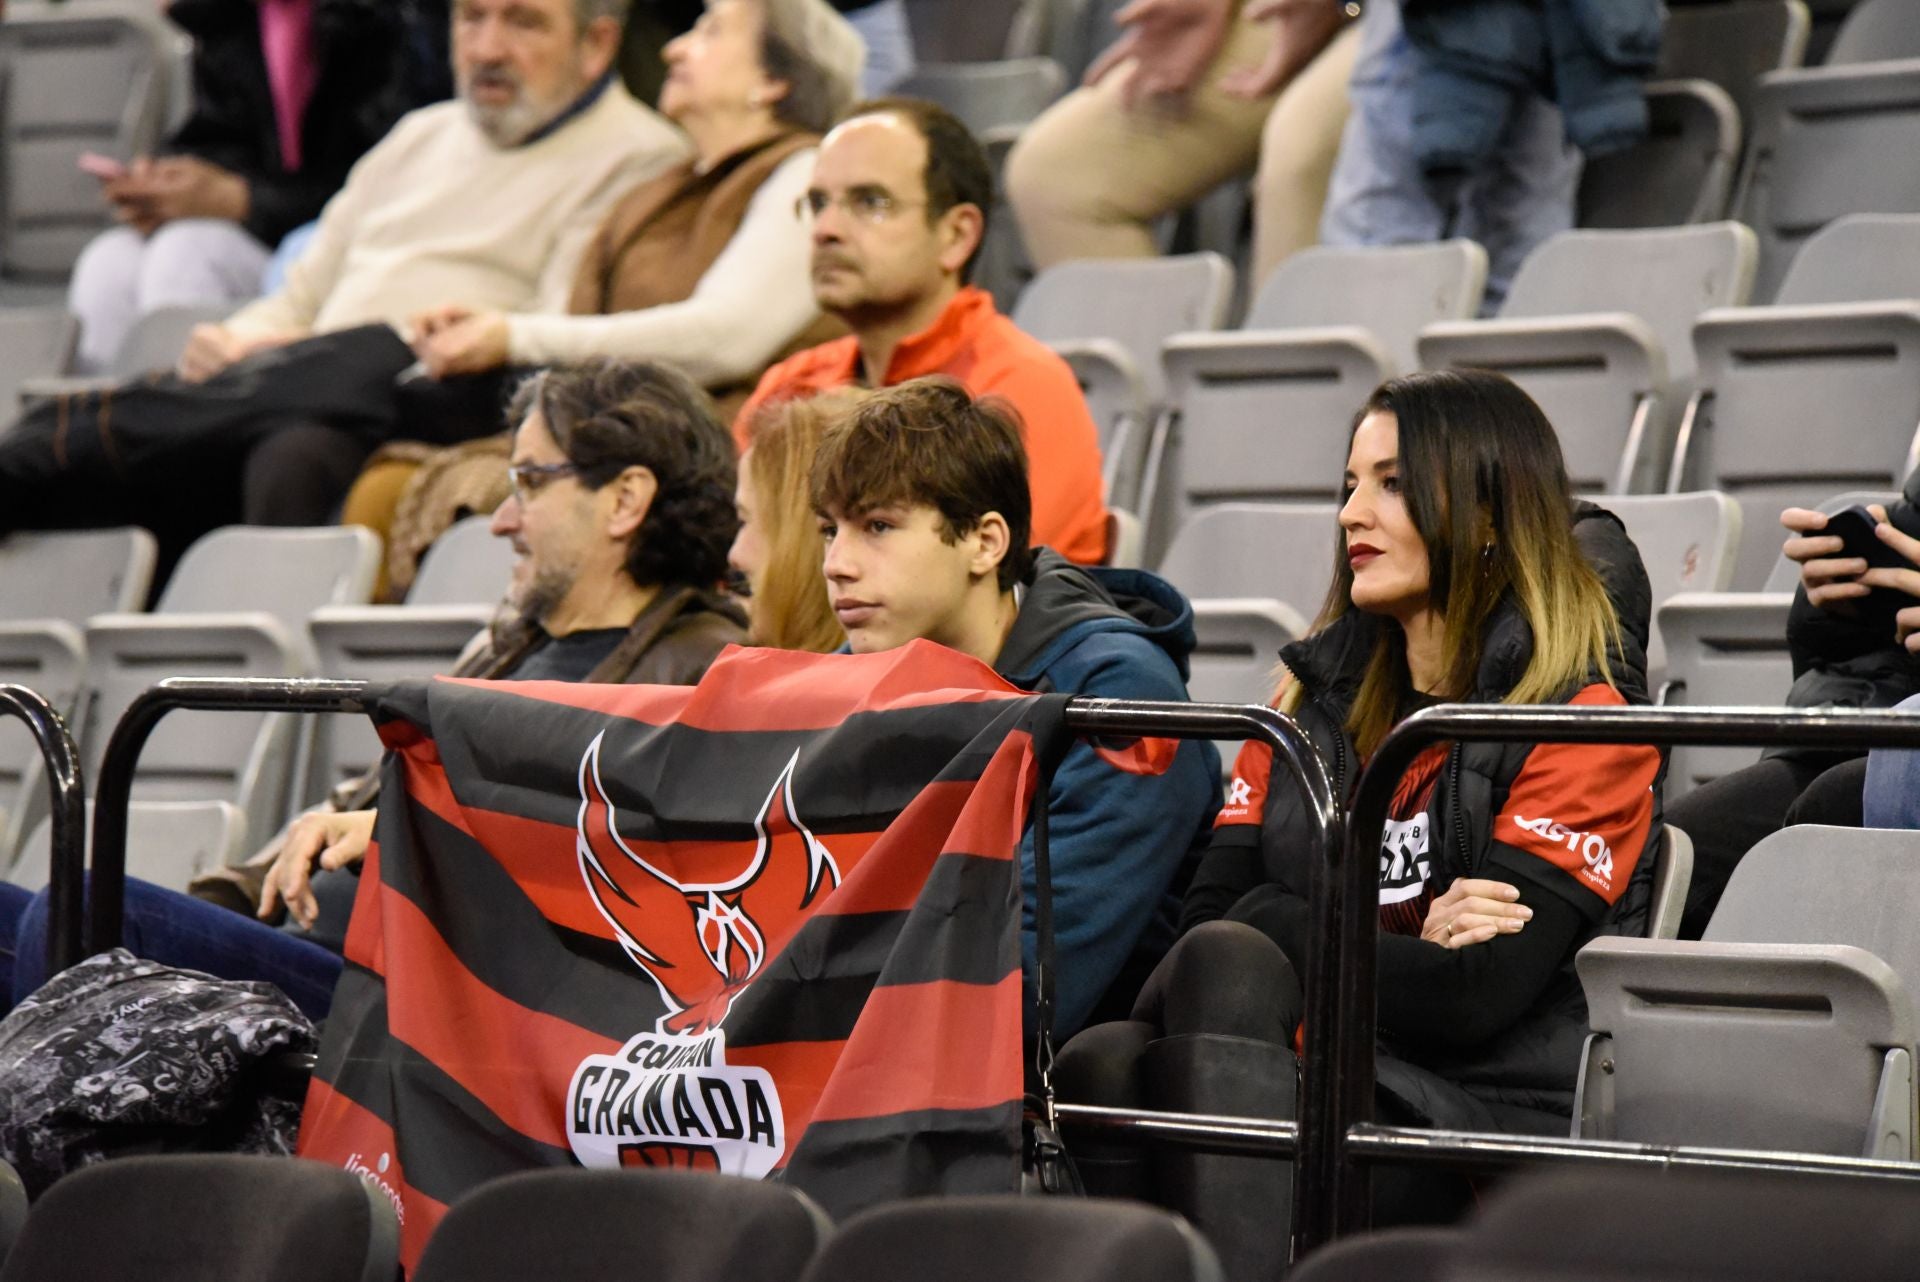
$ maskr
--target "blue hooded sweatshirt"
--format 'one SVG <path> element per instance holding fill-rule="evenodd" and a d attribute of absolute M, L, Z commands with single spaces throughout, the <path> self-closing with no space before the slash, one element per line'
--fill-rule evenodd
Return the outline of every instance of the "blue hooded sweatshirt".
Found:
<path fill-rule="evenodd" d="M 1190 849 L 1204 843 L 1222 799 L 1219 754 L 1210 741 L 1181 742 L 1173 764 L 1159 776 L 1130 775 L 1100 757 L 1089 743 L 1075 743 L 1056 772 L 1048 797 L 1056 946 L 1056 1040 L 1062 1041 L 1082 1026 L 1130 958 L 1140 956 L 1142 977 L 1173 940 L 1178 888 L 1172 883 Z M 1019 613 L 994 666 L 1008 682 L 1030 691 L 1114 698 L 1187 701 L 1187 659 L 1195 643 L 1191 607 L 1175 588 L 1150 572 L 1079 568 L 1049 549 L 1039 549 L 1033 574 L 1021 589 Z M 1029 981 L 1035 972 L 1033 851 L 1030 830 L 1021 847 L 1023 890 L 1023 962 Z"/>

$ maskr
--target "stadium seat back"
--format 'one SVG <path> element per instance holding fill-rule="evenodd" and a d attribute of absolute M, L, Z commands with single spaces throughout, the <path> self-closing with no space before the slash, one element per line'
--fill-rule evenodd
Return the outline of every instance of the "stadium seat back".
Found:
<path fill-rule="evenodd" d="M 512 1175 L 486 1183 L 453 1205 L 433 1236 L 412 1276 L 416 1282 L 513 1282 L 536 1277 L 564 1278 L 572 1282 L 615 1282 L 641 1273 L 652 1282 L 792 1282 L 833 1231 L 825 1215 L 809 1198 L 789 1187 L 723 1175 L 667 1170 L 589 1171 L 562 1169 Z"/>
<path fill-rule="evenodd" d="M 1655 80 L 1700 79 L 1711 83 L 1729 95 L 1742 122 L 1751 117 L 1751 93 L 1760 76 L 1771 71 L 1796 68 L 1804 63 L 1811 22 L 1807 5 L 1800 0 L 1724 0 L 1720 2 L 1674 6 L 1668 12 Z"/>
<path fill-rule="evenodd" d="M 890 87 L 889 94 L 925 99 L 942 105 L 978 136 L 1000 129 L 1021 127 L 1031 122 L 1066 89 L 1065 70 L 1050 58 L 1037 56 L 989 61 L 922 63 Z"/>
<path fill-rule="evenodd" d="M 1422 1227 L 1387 1228 L 1358 1234 L 1326 1244 L 1301 1260 L 1287 1275 L 1291 1282 L 1427 1282 L 1439 1282 L 1449 1259 L 1465 1240 L 1459 1228 Z"/>
<path fill-rule="evenodd" d="M 1743 123 L 1734 99 L 1721 87 L 1705 80 L 1651 82 L 1645 87 L 1650 126 L 1645 140 L 1622 151 L 1589 158 L 1583 167 L 1578 195 L 1577 225 L 1584 228 L 1650 228 L 1706 222 L 1724 217 L 1743 141 Z"/>
<path fill-rule="evenodd" d="M 77 343 L 78 323 L 61 305 L 0 308 L 0 421 L 11 421 L 20 403 L 22 390 L 33 380 L 60 376 L 67 368 Z"/>
<path fill-rule="evenodd" d="M 195 877 L 245 858 L 246 817 L 238 807 L 227 801 L 157 802 L 131 802 L 127 827 L 127 873 L 168 889 L 184 891 Z M 36 892 L 47 885 L 51 876 L 51 821 L 43 818 L 27 838 L 4 880 Z M 89 829 L 93 807 L 88 803 Z"/>
<path fill-rule="evenodd" d="M 955 6 L 948 0 L 906 0 L 906 10 L 916 61 L 923 64 L 989 61 L 1003 58 L 1023 0 L 970 0 L 969 4 Z"/>
<path fill-rule="evenodd" d="M 145 530 L 131 528 L 14 534 L 0 540 L 0 682 L 24 685 L 43 695 L 71 724 L 79 725 L 85 682 L 85 645 L 81 627 L 94 613 L 139 609 L 147 596 L 155 560 L 155 542 Z M 0 722 L 0 867 L 11 858 L 46 807 L 41 756 L 26 727 L 10 718 Z"/>
<path fill-rule="evenodd" d="M 479 604 L 493 606 L 508 588 L 515 557 L 509 540 L 492 535 L 489 515 L 474 515 L 457 521 L 437 538 L 425 554 L 405 603 L 415 606 Z"/>
<path fill-rule="evenodd" d="M 1189 673 L 1187 687 L 1190 698 L 1198 703 L 1271 704 L 1276 689 L 1279 654 L 1282 647 L 1305 633 L 1310 616 L 1303 616 L 1274 598 L 1210 598 L 1192 601 L 1196 642 L 1188 658 Z M 1234 754 L 1222 749 L 1223 764 L 1231 766 Z"/>
<path fill-rule="evenodd" d="M 1137 369 L 1152 407 L 1164 403 L 1165 391 L 1159 367 L 1160 350 L 1167 338 L 1178 333 L 1216 330 L 1224 323 L 1232 292 L 1232 270 L 1224 258 L 1216 254 L 1204 253 L 1140 260 L 1077 260 L 1059 264 L 1039 274 L 1026 288 L 1011 316 L 1020 329 L 1050 345 L 1090 339 L 1111 339 L 1117 343 Z"/>
<path fill-rule="evenodd" d="M 1920 3 L 1915 0 L 1860 0 L 1848 12 L 1827 54 L 1826 65 L 1831 66 L 1920 57 Z"/>
<path fill-rule="evenodd" d="M 1738 864 L 1700 942 L 1609 939 L 1583 949 L 1577 960 L 1595 1035 L 1583 1076 L 1582 1133 L 1602 1138 L 1828 1153 L 1910 1160 L 1915 1152 L 1914 993 L 1920 991 L 1920 943 L 1908 927 L 1920 897 L 1920 834 L 1802 825 L 1763 838 Z"/>
<path fill-rule="evenodd" d="M 275 677 L 308 675 L 315 665 L 306 627 L 311 613 L 322 605 L 367 601 L 379 558 L 378 540 L 359 527 L 301 529 L 230 527 L 205 535 L 184 554 L 152 615 L 101 615 L 85 629 L 93 703 L 79 736 L 88 775 L 96 772 L 109 735 L 131 702 L 160 678 L 175 676 Z M 282 823 L 291 782 L 305 776 L 312 726 L 288 714 L 177 712 L 156 727 L 140 758 L 133 794 L 143 800 L 229 800 L 242 808 L 248 817 L 249 848 L 257 848 Z"/>
<path fill-rule="evenodd" d="M 1839 490 L 1895 490 L 1915 465 L 1920 403 L 1920 217 L 1845 217 L 1807 241 L 1776 306 L 1718 309 L 1703 314 L 1693 331 L 1704 399 L 1692 407 L 1670 475 L 1671 488 L 1715 488 L 1731 494 L 1745 509 L 1744 532 L 1733 583 L 1743 591 L 1761 586 L 1777 562 L 1780 542 L 1777 514 L 1787 506 L 1810 507 Z"/>
<path fill-rule="evenodd" d="M 1920 214 L 1855 214 L 1838 219 L 1810 237 L 1788 266 L 1777 301 L 1782 306 L 1866 303 L 1871 301 L 1920 299 Z"/>
<path fill-rule="evenodd" d="M 1706 490 L 1698 493 L 1609 496 L 1602 505 L 1619 517 L 1638 550 L 1649 578 L 1653 607 L 1682 592 L 1721 592 L 1729 587 L 1740 537 L 1742 514 L 1740 506 L 1724 494 Z M 1656 620 L 1649 637 L 1648 672 L 1651 688 L 1657 690 L 1665 670 L 1665 649 Z"/>
<path fill-rule="evenodd" d="M 1735 222 L 1690 227 L 1618 231 L 1568 231 L 1546 240 L 1523 261 L 1497 320 L 1435 324 L 1420 335 L 1420 362 L 1429 368 L 1471 367 L 1495 370 L 1512 378 L 1538 403 L 1557 431 L 1572 481 L 1580 491 L 1645 492 L 1663 487 L 1682 408 L 1695 382 L 1690 330 L 1703 309 L 1743 303 L 1751 286 L 1755 251 L 1753 234 Z"/>
<path fill-rule="evenodd" d="M 1785 629 L 1793 593 L 1686 593 L 1656 603 L 1656 627 L 1664 644 L 1667 680 L 1659 701 L 1674 706 L 1781 707 L 1793 682 Z M 1703 783 L 1751 764 L 1760 754 L 1753 747 L 1675 746 L 1670 750 L 1665 795 L 1670 803 Z"/>
<path fill-rule="evenodd" d="M 82 1168 L 56 1182 L 35 1203 L 21 1235 L 0 1272 L 0 1282 L 97 1282 L 101 1279 L 138 1277 L 144 1282 L 195 1282 L 212 1277 L 234 1282 L 385 1282 L 396 1275 L 399 1232 L 393 1207 L 375 1186 L 340 1168 L 284 1157 L 221 1155 L 128 1156 Z"/>
<path fill-rule="evenodd" d="M 1753 118 L 1749 121 L 1750 159 L 1733 207 L 1737 216 L 1760 235 L 1760 259 L 1754 294 L 1758 301 L 1774 299 L 1795 251 L 1816 231 L 1842 216 L 1858 213 L 1920 213 L 1920 167 L 1888 163 L 1887 158 L 1920 152 L 1920 57 L 1903 60 L 1769 73 L 1757 87 Z"/>
<path fill-rule="evenodd" d="M 114 357 L 110 373 L 118 377 L 131 378 L 155 371 L 171 371 L 177 364 L 194 327 L 201 324 L 219 322 L 235 309 L 230 305 L 222 303 L 168 306 L 146 311 L 136 321 Z"/>
<path fill-rule="evenodd" d="M 1002 1282 L 1219 1282 L 1223 1275 L 1212 1249 L 1183 1219 L 1145 1205 L 1100 1199 L 1008 1197 L 920 1199 L 891 1203 L 864 1212 L 844 1222 L 804 1274 L 805 1282 L 858 1282 L 885 1277 L 912 1277 L 918 1282 L 977 1282 L 987 1261 L 990 1275 Z"/>
<path fill-rule="evenodd" d="M 1261 284 L 1241 328 L 1248 331 L 1355 327 L 1372 335 L 1386 352 L 1394 372 L 1410 371 L 1418 366 L 1415 341 L 1421 329 L 1434 322 L 1467 319 L 1477 312 L 1484 292 L 1487 269 L 1486 251 L 1473 241 L 1459 239 L 1420 245 L 1358 248 L 1315 245 L 1291 255 Z"/>
<path fill-rule="evenodd" d="M 50 8 L 17 7 L 0 26 L 0 129 L 6 162 L 4 197 L 0 199 L 0 275 L 10 280 L 56 284 L 64 280 L 84 245 L 111 222 L 96 179 L 76 168 L 79 156 L 89 151 L 127 161 L 154 150 L 166 106 L 169 36 L 153 5 L 106 2 Z"/>
<path fill-rule="evenodd" d="M 1868 1180 L 1758 1171 L 1712 1171 L 1583 1165 L 1519 1172 L 1492 1191 L 1467 1226 L 1441 1277 L 1450 1282 L 1778 1282 L 1841 1274 L 1853 1282 L 1892 1282 L 1910 1277 L 1920 1242 L 1920 1185 L 1904 1180 Z"/>
<path fill-rule="evenodd" d="M 1678 937 L 1694 865 L 1694 847 L 1689 835 L 1672 823 L 1663 824 L 1662 840 L 1657 855 L 1658 860 L 1646 936 L 1650 939 L 1673 939 Z"/>
<path fill-rule="evenodd" d="M 1177 532 L 1157 571 L 1190 599 L 1268 597 L 1279 600 L 1308 621 L 1318 614 L 1334 572 L 1335 557 L 1341 545 L 1337 503 L 1291 504 L 1229 503 L 1198 510 Z"/>

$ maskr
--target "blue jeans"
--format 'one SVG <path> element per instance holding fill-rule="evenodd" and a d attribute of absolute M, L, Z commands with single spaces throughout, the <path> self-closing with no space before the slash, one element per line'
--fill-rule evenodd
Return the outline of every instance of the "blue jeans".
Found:
<path fill-rule="evenodd" d="M 232 980 L 270 982 L 282 990 L 305 1014 L 316 1021 L 325 1018 L 343 964 L 342 957 L 326 948 L 230 910 L 132 878 L 127 879 L 122 945 L 139 957 Z M 46 892 L 30 896 L 18 887 L 0 884 L 0 950 L 12 953 L 12 999 L 16 1003 L 38 989 L 49 976 L 46 959 L 48 899 Z"/>
<path fill-rule="evenodd" d="M 906 8 L 904 0 L 879 0 L 879 2 L 846 15 L 847 21 L 862 36 L 867 48 L 867 58 L 862 77 L 861 93 L 868 97 L 878 97 L 888 92 L 894 83 L 915 70 L 916 63 Z"/>
<path fill-rule="evenodd" d="M 1322 243 L 1346 246 L 1383 246 L 1464 237 L 1481 243 L 1490 257 L 1486 304 L 1490 311 L 1502 299 L 1522 258 L 1543 240 L 1572 226 L 1581 161 L 1578 151 L 1566 141 L 1559 111 L 1546 100 L 1528 97 L 1518 105 L 1490 166 L 1442 189 L 1423 174 L 1415 161 L 1412 140 L 1412 78 L 1416 53 L 1401 30 L 1399 0 L 1374 0 L 1364 9 L 1361 47 L 1350 85 L 1351 109 L 1332 176 L 1321 228 Z"/>
<path fill-rule="evenodd" d="M 1877 749 L 1869 752 L 1863 795 L 1863 826 L 1875 828 L 1920 829 L 1920 752 L 1909 749 Z M 1920 695 L 1915 695 L 1896 705 L 1898 710 L 1920 713 Z"/>

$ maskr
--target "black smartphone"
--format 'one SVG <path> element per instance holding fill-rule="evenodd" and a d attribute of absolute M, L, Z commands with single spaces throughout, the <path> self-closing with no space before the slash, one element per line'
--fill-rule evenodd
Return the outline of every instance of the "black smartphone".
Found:
<path fill-rule="evenodd" d="M 1818 534 L 1837 535 L 1842 539 L 1842 549 L 1837 556 L 1864 558 L 1870 568 L 1917 568 L 1897 551 L 1880 540 L 1875 532 L 1878 521 L 1866 507 L 1857 505 L 1830 516 L 1826 527 Z"/>

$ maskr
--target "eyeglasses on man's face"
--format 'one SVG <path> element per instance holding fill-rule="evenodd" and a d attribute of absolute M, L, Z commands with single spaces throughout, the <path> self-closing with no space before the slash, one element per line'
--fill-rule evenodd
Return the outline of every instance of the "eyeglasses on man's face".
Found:
<path fill-rule="evenodd" d="M 929 201 L 904 199 L 878 186 L 861 186 L 834 196 L 820 189 L 810 190 L 796 200 L 795 215 L 803 221 L 810 221 L 836 205 L 856 220 L 872 224 L 884 223 L 903 210 L 928 206 Z"/>
<path fill-rule="evenodd" d="M 524 464 L 510 465 L 507 470 L 514 497 L 523 503 L 555 480 L 567 475 L 578 475 L 581 470 L 578 465 L 569 461 L 546 464 Z"/>

